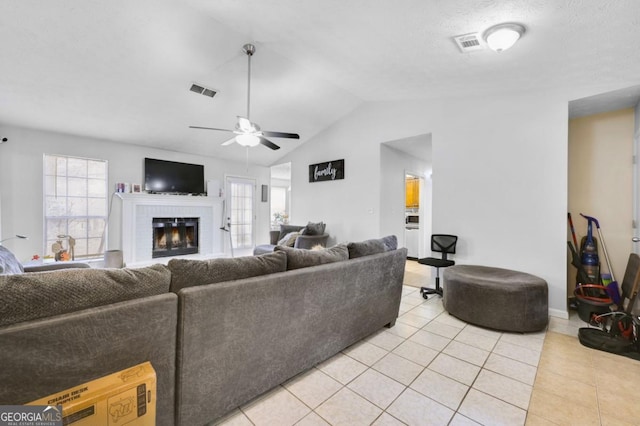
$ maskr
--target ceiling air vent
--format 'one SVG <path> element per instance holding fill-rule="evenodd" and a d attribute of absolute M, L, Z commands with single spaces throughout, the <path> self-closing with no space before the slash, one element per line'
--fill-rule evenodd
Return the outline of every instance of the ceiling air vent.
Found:
<path fill-rule="evenodd" d="M 482 41 L 479 33 L 470 33 L 464 35 L 454 36 L 453 38 L 463 54 L 464 53 L 486 49 Z"/>
<path fill-rule="evenodd" d="M 215 90 L 207 88 L 203 86 L 193 83 L 190 89 L 190 91 L 204 95 L 213 98 L 216 94 L 217 93 Z"/>

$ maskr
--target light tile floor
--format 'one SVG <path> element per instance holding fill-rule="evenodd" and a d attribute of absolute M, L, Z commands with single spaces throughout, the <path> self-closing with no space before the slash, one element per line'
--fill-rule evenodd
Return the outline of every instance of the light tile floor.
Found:
<path fill-rule="evenodd" d="M 577 329 L 585 325 L 576 317 L 566 320 L 551 318 L 547 332 L 520 334 L 483 329 L 461 321 L 444 311 L 440 297 L 422 298 L 417 288 L 430 280 L 428 268 L 408 260 L 399 317 L 394 327 L 380 330 L 319 365 L 299 375 L 232 412 L 218 423 L 226 426 L 241 425 L 455 425 L 636 425 L 640 424 L 640 407 L 634 392 L 640 384 L 640 362 L 583 347 L 577 339 Z"/>

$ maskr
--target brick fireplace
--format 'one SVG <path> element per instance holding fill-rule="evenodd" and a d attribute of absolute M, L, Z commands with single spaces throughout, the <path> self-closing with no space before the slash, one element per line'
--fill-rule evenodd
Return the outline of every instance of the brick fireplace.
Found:
<path fill-rule="evenodd" d="M 117 194 L 122 201 L 122 220 L 121 224 L 122 246 L 124 261 L 129 266 L 141 265 L 155 263 L 162 258 L 167 259 L 173 256 L 184 255 L 204 257 L 213 257 L 222 256 L 224 252 L 223 237 L 221 228 L 222 200 L 216 197 L 171 195 L 135 194 Z M 197 222 L 197 226 L 193 226 L 193 222 Z"/>

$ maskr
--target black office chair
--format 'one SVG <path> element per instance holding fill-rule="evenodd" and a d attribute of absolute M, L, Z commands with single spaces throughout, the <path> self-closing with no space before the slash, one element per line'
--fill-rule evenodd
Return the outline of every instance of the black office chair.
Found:
<path fill-rule="evenodd" d="M 443 257 L 439 258 L 430 257 L 419 259 L 418 263 L 434 267 L 436 268 L 435 289 L 426 287 L 421 287 L 420 292 L 425 299 L 427 299 L 429 294 L 437 294 L 441 296 L 443 295 L 443 291 L 439 283 L 439 268 L 449 267 L 456 263 L 452 260 L 447 259 L 447 254 L 455 254 L 455 250 L 458 237 L 454 235 L 442 234 L 433 234 L 431 238 L 431 250 L 434 252 L 441 252 Z"/>

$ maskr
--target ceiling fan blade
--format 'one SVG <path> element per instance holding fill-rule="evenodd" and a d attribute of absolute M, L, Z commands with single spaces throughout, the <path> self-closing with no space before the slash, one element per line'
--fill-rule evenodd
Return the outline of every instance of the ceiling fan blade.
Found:
<path fill-rule="evenodd" d="M 300 139 L 300 135 L 293 133 L 277 132 L 269 131 L 262 131 L 263 135 L 265 136 L 272 137 L 285 138 L 296 139 Z"/>
<path fill-rule="evenodd" d="M 193 126 L 189 126 L 189 128 L 198 129 L 213 130 L 220 131 L 233 132 L 233 130 L 216 128 L 207 127 Z"/>
<path fill-rule="evenodd" d="M 236 142 L 235 136 L 230 139 L 222 143 L 221 146 L 226 146 L 230 145 L 235 142 Z"/>
<path fill-rule="evenodd" d="M 273 150 L 277 150 L 281 148 L 280 147 L 267 139 L 261 136 L 259 137 L 260 141 L 260 145 L 261 144 Z"/>

